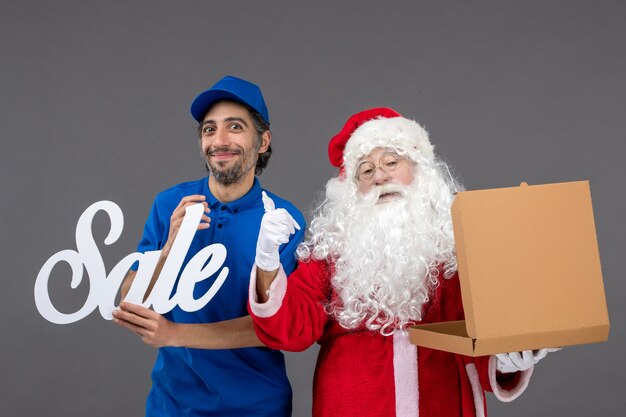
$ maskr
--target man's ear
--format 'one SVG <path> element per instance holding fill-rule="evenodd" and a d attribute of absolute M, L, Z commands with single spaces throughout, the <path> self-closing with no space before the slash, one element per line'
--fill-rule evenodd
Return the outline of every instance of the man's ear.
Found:
<path fill-rule="evenodd" d="M 270 145 L 271 141 L 271 133 L 268 129 L 261 134 L 261 145 L 258 152 L 259 154 L 264 153 L 267 151 Z"/>

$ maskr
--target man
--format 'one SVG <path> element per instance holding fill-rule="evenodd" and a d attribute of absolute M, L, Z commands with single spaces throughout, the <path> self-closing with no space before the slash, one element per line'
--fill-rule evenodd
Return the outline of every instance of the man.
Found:
<path fill-rule="evenodd" d="M 254 348 L 231 350 L 226 348 L 259 345 L 246 309 L 249 274 L 254 262 L 256 240 L 264 210 L 261 198 L 262 189 L 257 177 L 266 166 L 271 154 L 268 110 L 259 87 L 245 80 L 227 76 L 196 97 L 191 106 L 191 114 L 199 123 L 200 146 L 209 172 L 209 177 L 177 185 L 157 195 L 137 251 L 162 250 L 161 257 L 148 292 L 154 284 L 176 237 L 187 206 L 200 203 L 205 206 L 205 214 L 186 256 L 185 264 L 202 248 L 215 243 L 222 243 L 228 252 L 223 267 L 229 269 L 227 279 L 205 307 L 195 312 L 187 312 L 178 307 L 163 316 L 140 306 L 123 303 L 113 316 L 116 323 L 138 334 L 145 342 L 160 348 L 152 374 L 153 385 L 147 400 L 146 416 L 289 416 L 291 412 L 291 389 L 287 379 L 282 353 L 265 348 Z M 304 217 L 292 204 L 268 192 L 277 204 L 297 220 L 299 231 L 281 245 L 279 257 L 287 272 L 295 268 L 294 252 L 303 235 Z M 198 298 L 208 291 L 214 281 L 210 279 L 196 283 L 193 297 Z M 131 270 L 122 287 L 122 299 L 127 294 L 136 273 Z"/>
<path fill-rule="evenodd" d="M 450 209 L 454 193 L 461 188 L 451 177 L 446 165 L 436 158 L 426 132 L 416 123 L 387 108 L 376 108 L 354 114 L 329 144 L 329 156 L 332 164 L 340 169 L 339 177 L 331 179 L 326 185 L 326 197 L 311 223 L 307 240 L 298 248 L 299 266 L 290 277 L 274 256 L 274 262 L 264 261 L 289 234 L 291 220 L 287 214 L 269 209 L 264 218 L 258 240 L 256 266 L 250 285 L 250 309 L 258 337 L 269 347 L 300 352 L 316 341 L 321 345 L 314 378 L 313 416 L 482 416 L 486 413 L 484 391 L 493 391 L 499 400 L 510 401 L 520 395 L 527 385 L 535 363 L 547 354 L 548 350 L 532 351 L 473 358 L 414 346 L 409 343 L 407 329 L 410 324 L 463 319 Z"/>

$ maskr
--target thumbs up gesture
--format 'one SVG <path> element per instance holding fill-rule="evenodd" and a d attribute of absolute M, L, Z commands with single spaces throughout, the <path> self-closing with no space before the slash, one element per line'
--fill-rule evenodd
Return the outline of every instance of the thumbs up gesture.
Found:
<path fill-rule="evenodd" d="M 274 271 L 278 269 L 280 264 L 280 256 L 278 250 L 281 244 L 288 242 L 291 234 L 295 233 L 295 229 L 300 230 L 300 226 L 286 210 L 281 208 L 276 209 L 273 200 L 263 191 L 262 196 L 265 212 L 262 220 L 257 242 L 255 264 L 261 269 L 265 271 Z"/>

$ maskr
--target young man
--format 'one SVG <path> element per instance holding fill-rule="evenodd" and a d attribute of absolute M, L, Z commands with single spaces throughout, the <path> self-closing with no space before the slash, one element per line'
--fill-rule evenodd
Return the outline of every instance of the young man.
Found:
<path fill-rule="evenodd" d="M 266 262 L 267 254 L 274 252 L 289 234 L 290 215 L 269 209 L 263 219 L 257 246 L 256 269 L 250 284 L 250 309 L 258 336 L 266 345 L 277 349 L 301 351 L 317 341 L 321 345 L 314 379 L 313 416 L 406 417 L 410 416 L 449 417 L 486 415 L 484 391 L 493 391 L 498 399 L 509 402 L 520 395 L 527 385 L 535 363 L 546 355 L 548 350 L 519 352 L 474 358 L 414 346 L 409 343 L 407 328 L 411 323 L 425 323 L 463 319 L 463 314 L 450 209 L 454 193 L 461 188 L 451 177 L 445 164 L 437 160 L 427 134 L 418 124 L 387 108 L 377 108 L 354 114 L 329 144 L 329 156 L 332 164 L 340 169 L 339 177 L 331 179 L 326 185 L 326 198 L 311 222 L 308 238 L 298 249 L 300 264 L 291 276 L 277 260 Z"/>
<path fill-rule="evenodd" d="M 227 76 L 196 97 L 191 106 L 191 114 L 199 122 L 200 146 L 209 171 L 208 177 L 174 186 L 157 195 L 137 251 L 162 250 L 160 261 L 148 291 L 152 288 L 176 237 L 188 205 L 202 203 L 205 207 L 205 213 L 185 259 L 185 264 L 199 251 L 209 245 L 219 243 L 225 246 L 227 253 L 223 266 L 229 270 L 226 280 L 207 305 L 198 311 L 187 312 L 178 307 L 163 316 L 144 308 L 124 302 L 114 314 L 114 322 L 138 334 L 143 341 L 160 348 L 152 374 L 153 385 L 147 400 L 146 416 L 291 416 L 291 389 L 286 376 L 284 360 L 281 352 L 265 348 L 229 349 L 236 347 L 261 345 L 255 335 L 246 309 L 249 274 L 254 262 L 256 241 L 264 209 L 261 197 L 263 190 L 256 176 L 266 167 L 271 153 L 271 136 L 268 111 L 259 87 L 245 80 Z M 305 222 L 301 213 L 289 202 L 268 192 L 277 204 L 297 220 L 298 231 L 281 245 L 279 256 L 286 270 L 291 271 L 295 266 L 294 252 L 303 235 Z M 193 295 L 198 298 L 208 291 L 214 280 L 210 279 L 196 283 Z M 131 270 L 122 287 L 122 298 L 126 295 L 136 274 Z"/>

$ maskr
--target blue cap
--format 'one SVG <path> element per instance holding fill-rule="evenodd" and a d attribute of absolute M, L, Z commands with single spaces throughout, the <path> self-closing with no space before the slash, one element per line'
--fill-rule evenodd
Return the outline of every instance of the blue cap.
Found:
<path fill-rule="evenodd" d="M 269 125 L 269 116 L 267 107 L 262 94 L 261 90 L 257 85 L 245 80 L 232 76 L 225 76 L 209 89 L 199 94 L 193 101 L 191 105 L 191 113 L 195 120 L 202 123 L 204 117 L 209 108 L 218 101 L 226 100 L 230 100 L 242 103 L 250 107 L 259 113 L 265 122 Z"/>

